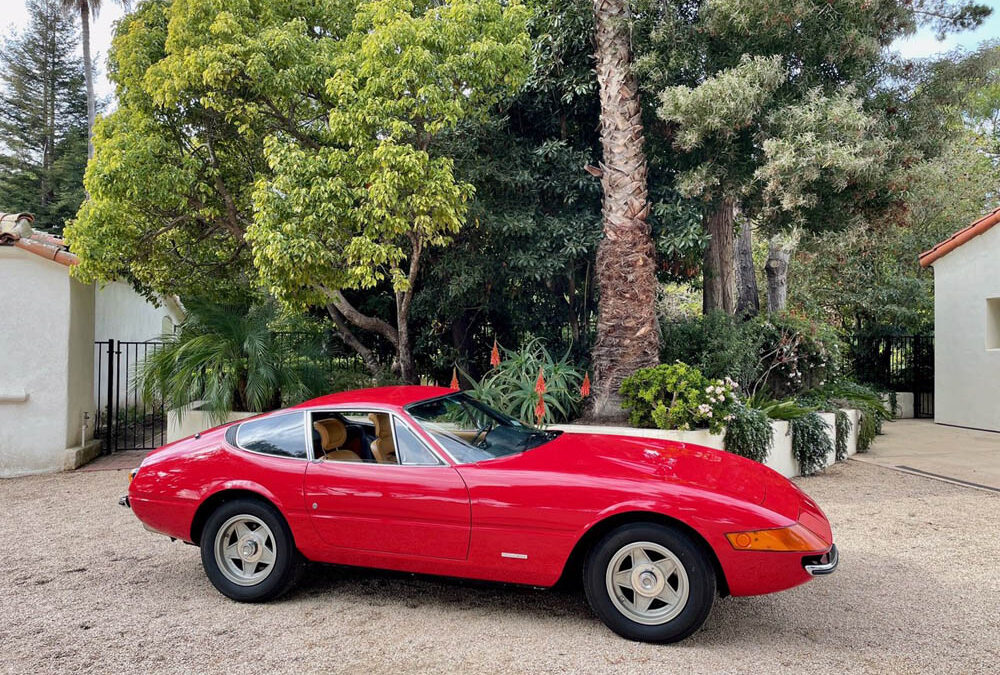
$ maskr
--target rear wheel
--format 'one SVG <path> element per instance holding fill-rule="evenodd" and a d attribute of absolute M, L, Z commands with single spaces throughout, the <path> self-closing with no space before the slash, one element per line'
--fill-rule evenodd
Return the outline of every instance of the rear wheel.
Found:
<path fill-rule="evenodd" d="M 272 505 L 254 499 L 239 499 L 223 504 L 212 513 L 205 524 L 200 543 L 203 566 L 209 579 L 218 590 L 229 598 L 243 602 L 261 602 L 276 598 L 288 591 L 296 582 L 302 563 L 287 525 L 281 515 Z"/>
<path fill-rule="evenodd" d="M 716 591 L 714 568 L 701 546 L 682 530 L 661 525 L 638 523 L 623 526 L 609 533 L 591 550 L 584 568 L 584 586 L 589 603 L 601 620 L 616 633 L 628 639 L 650 642 L 674 642 L 684 639 L 699 629 L 710 612 Z"/>

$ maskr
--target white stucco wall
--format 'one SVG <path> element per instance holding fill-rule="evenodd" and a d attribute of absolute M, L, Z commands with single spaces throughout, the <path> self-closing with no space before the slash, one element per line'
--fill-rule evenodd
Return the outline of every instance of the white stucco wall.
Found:
<path fill-rule="evenodd" d="M 62 470 L 66 448 L 80 445 L 81 412 L 94 412 L 92 380 L 93 362 L 94 301 L 92 288 L 71 280 L 66 267 L 12 247 L 0 247 L 0 477 Z"/>
<path fill-rule="evenodd" d="M 1000 349 L 987 349 L 987 299 L 1000 297 L 1000 226 L 996 226 L 933 262 L 935 281 L 935 422 L 988 430 L 1000 431 Z"/>
<path fill-rule="evenodd" d="M 170 330 L 180 319 L 172 309 L 164 304 L 156 306 L 137 293 L 127 284 L 120 282 L 112 282 L 96 290 L 94 341 L 104 341 L 111 339 L 137 342 L 159 339 L 167 327 L 163 320 L 168 318 Z"/>

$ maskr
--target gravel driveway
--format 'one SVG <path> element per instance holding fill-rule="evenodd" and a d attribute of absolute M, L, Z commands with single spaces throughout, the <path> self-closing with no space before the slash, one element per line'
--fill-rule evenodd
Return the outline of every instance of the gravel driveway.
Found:
<path fill-rule="evenodd" d="M 1000 496 L 850 461 L 799 483 L 823 506 L 831 520 L 841 553 L 841 567 L 833 576 L 772 596 L 719 600 L 703 630 L 677 646 L 656 646 L 626 642 L 602 627 L 577 591 L 544 591 L 327 567 L 312 568 L 301 587 L 283 600 L 264 606 L 239 605 L 221 597 L 203 576 L 197 549 L 145 532 L 129 511 L 115 504 L 127 481 L 124 471 L 78 473 L 0 481 L 0 535 L 3 563 L 0 573 L 0 672 L 45 672 L 355 672 L 359 673 L 458 672 L 626 672 L 694 673 L 753 672 L 996 672 L 1000 649 Z"/>

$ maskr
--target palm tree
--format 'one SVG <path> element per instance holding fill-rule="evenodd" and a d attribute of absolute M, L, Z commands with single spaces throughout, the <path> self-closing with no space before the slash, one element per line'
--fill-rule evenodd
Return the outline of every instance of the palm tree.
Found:
<path fill-rule="evenodd" d="M 90 17 L 96 18 L 101 8 L 101 0 L 61 0 L 63 7 L 69 12 L 79 12 L 81 23 L 81 36 L 87 96 L 88 134 L 88 159 L 93 153 L 92 137 L 96 113 L 96 103 L 93 79 L 94 73 L 90 45 Z M 119 4 L 127 10 L 130 8 L 131 0 L 118 0 Z"/>
<path fill-rule="evenodd" d="M 178 333 L 163 336 L 165 345 L 138 365 L 133 385 L 147 401 L 163 401 L 169 408 L 180 411 L 196 401 L 203 401 L 201 408 L 221 423 L 231 411 L 262 412 L 317 395 L 329 386 L 322 367 L 323 355 L 317 340 L 301 334 L 274 332 L 281 322 L 275 302 L 241 306 L 213 304 L 202 301 L 189 300 L 186 304 L 187 316 Z"/>
<path fill-rule="evenodd" d="M 596 68 L 600 91 L 600 117 L 603 160 L 600 168 L 587 167 L 591 173 L 600 177 L 603 190 L 603 237 L 597 251 L 596 274 L 600 296 L 596 339 L 592 354 L 595 379 L 590 417 L 597 419 L 612 419 L 623 415 L 618 391 L 623 379 L 637 369 L 658 364 L 659 334 L 655 311 L 657 288 L 653 243 L 648 222 L 647 167 L 637 79 L 632 71 L 629 28 L 629 0 L 594 0 L 596 35 Z"/>

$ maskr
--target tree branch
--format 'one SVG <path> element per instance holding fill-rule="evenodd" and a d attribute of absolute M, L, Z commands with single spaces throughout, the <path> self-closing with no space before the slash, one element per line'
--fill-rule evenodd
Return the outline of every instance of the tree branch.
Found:
<path fill-rule="evenodd" d="M 362 329 L 378 333 L 387 339 L 394 347 L 398 347 L 399 338 L 397 330 L 381 319 L 365 315 L 356 309 L 343 295 L 341 291 L 324 289 L 323 289 L 332 304 L 343 316 L 350 323 Z"/>

